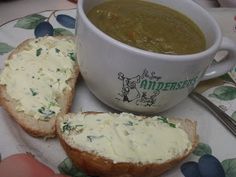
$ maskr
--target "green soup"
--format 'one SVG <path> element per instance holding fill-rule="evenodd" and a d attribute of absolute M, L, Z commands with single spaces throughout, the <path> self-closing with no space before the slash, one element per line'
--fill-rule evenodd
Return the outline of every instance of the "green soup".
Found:
<path fill-rule="evenodd" d="M 190 19 L 184 15 L 174 10 L 162 5 L 138 0 L 111 0 L 100 4 L 91 9 L 87 14 L 88 17 L 95 26 L 108 35 L 117 40 L 137 48 L 153 52 L 168 54 L 175 54 L 179 55 L 186 54 L 191 54 L 203 51 L 206 47 L 204 35 L 197 25 Z"/>

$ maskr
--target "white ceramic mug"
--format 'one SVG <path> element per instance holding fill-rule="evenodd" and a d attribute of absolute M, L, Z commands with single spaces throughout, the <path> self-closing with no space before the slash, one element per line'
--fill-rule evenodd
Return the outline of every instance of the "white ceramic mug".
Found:
<path fill-rule="evenodd" d="M 216 77 L 230 70 L 236 63 L 236 45 L 230 40 L 223 37 L 220 29 L 216 21 L 209 15 L 207 11 L 195 3 L 189 0 L 148 0 L 151 2 L 162 4 L 178 11 L 184 14 L 194 21 L 198 25 L 205 35 L 207 45 L 207 49 L 199 53 L 188 55 L 168 55 L 149 52 L 129 46 L 110 37 L 94 26 L 86 16 L 87 11 L 105 0 L 80 0 L 78 6 L 77 36 L 78 60 L 83 78 L 91 92 L 104 103 L 118 110 L 145 113 L 157 113 L 169 109 L 180 102 L 187 97 L 190 92 L 196 87 L 200 80 Z M 221 62 L 210 65 L 212 63 L 214 56 L 218 50 L 227 50 L 229 54 L 227 58 Z"/>

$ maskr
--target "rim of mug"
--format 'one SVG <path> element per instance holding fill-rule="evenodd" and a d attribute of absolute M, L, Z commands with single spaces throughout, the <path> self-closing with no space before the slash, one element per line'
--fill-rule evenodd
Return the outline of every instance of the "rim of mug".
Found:
<path fill-rule="evenodd" d="M 124 43 L 117 40 L 111 37 L 105 33 L 103 32 L 92 23 L 87 16 L 84 10 L 83 5 L 85 0 L 80 0 L 77 7 L 78 9 L 77 13 L 78 13 L 80 19 L 83 18 L 84 22 L 92 31 L 108 42 L 121 48 L 128 51 L 133 52 L 139 55 L 147 56 L 155 59 L 156 57 L 159 60 L 163 59 L 164 60 L 175 61 L 198 60 L 201 58 L 203 58 L 211 53 L 215 53 L 219 47 L 222 40 L 222 33 L 218 24 L 214 18 L 202 7 L 196 3 L 192 1 L 186 1 L 186 3 L 189 3 L 194 4 L 195 8 L 198 8 L 199 11 L 205 15 L 214 26 L 216 33 L 217 37 L 212 45 L 206 49 L 200 52 L 191 54 L 179 55 L 164 54 L 160 53 L 152 52 L 137 48 Z"/>

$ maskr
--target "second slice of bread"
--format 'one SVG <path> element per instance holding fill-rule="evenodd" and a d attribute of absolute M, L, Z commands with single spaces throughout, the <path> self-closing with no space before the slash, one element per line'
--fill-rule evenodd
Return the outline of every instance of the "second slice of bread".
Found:
<path fill-rule="evenodd" d="M 68 112 L 71 106 L 76 82 L 79 72 L 79 68 L 75 56 L 75 45 L 73 37 L 46 37 L 34 39 L 29 39 L 20 44 L 16 49 L 14 49 L 7 59 L 5 66 L 0 76 L 0 102 L 3 107 L 11 116 L 26 132 L 35 137 L 52 137 L 56 136 L 55 125 L 56 118 L 63 115 Z M 44 116 L 39 114 L 46 112 L 44 105 L 38 105 L 39 107 L 35 109 L 36 113 L 30 110 L 30 106 L 36 106 L 29 103 L 32 101 L 29 96 L 29 102 L 23 100 L 27 95 L 32 94 L 32 98 L 37 95 L 37 91 L 41 94 L 38 98 L 47 100 L 48 95 L 44 95 L 43 90 L 50 87 L 54 90 L 51 95 L 53 98 L 53 103 L 57 105 L 58 112 L 54 113 L 54 111 L 48 112 L 54 115 L 42 117 Z M 50 78 L 54 83 L 56 72 L 60 70 L 68 74 L 69 72 L 69 75 L 65 81 L 61 81 L 58 76 L 58 84 L 65 84 L 66 86 L 61 90 L 57 90 L 57 89 L 53 82 L 50 86 Z M 38 62 L 35 67 L 39 71 L 33 71 L 34 66 L 26 62 L 25 67 L 18 68 L 12 71 L 11 64 L 10 62 L 22 62 L 27 57 L 29 62 L 36 60 L 45 60 L 42 62 Z M 31 77 L 37 77 L 47 78 L 46 79 L 37 83 L 38 78 L 34 78 L 33 85 L 31 86 Z M 63 59 L 67 62 L 70 60 L 70 68 L 63 67 Z M 32 88 L 36 87 L 37 84 L 41 84 L 41 90 L 37 90 L 35 92 Z M 14 81 L 21 74 L 20 81 Z M 60 64 L 56 62 L 59 55 L 60 57 Z M 29 76 L 23 74 L 24 71 L 32 75 Z M 54 65 L 58 66 L 57 71 L 55 69 Z M 22 96 L 15 95 L 17 94 L 22 94 Z M 36 72 L 41 72 L 41 75 L 40 75 Z M 26 88 L 22 88 L 24 84 Z M 21 90 L 18 89 L 20 85 Z M 45 65 L 48 68 L 44 68 Z M 6 73 L 5 70 L 9 70 Z M 20 69 L 21 73 L 18 73 Z M 47 71 L 43 70 L 47 69 Z"/>
<path fill-rule="evenodd" d="M 131 114 L 122 113 L 122 115 L 93 112 L 84 112 L 77 114 L 68 114 L 58 119 L 56 124 L 57 130 L 61 144 L 75 166 L 92 176 L 109 177 L 157 177 L 174 167 L 186 158 L 194 149 L 198 143 L 198 137 L 196 133 L 196 122 L 188 120 L 176 119 L 170 119 L 169 123 L 166 118 L 156 117 L 151 118 L 140 116 L 135 116 Z M 149 119 L 145 124 L 147 129 L 152 123 L 148 122 L 152 119 L 163 121 L 164 126 L 170 126 L 169 128 L 175 128 L 175 124 L 177 126 L 185 132 L 189 142 L 188 148 L 184 147 L 180 153 L 178 153 L 172 157 L 164 160 L 157 160 L 161 157 L 155 157 L 155 151 L 163 152 L 158 145 L 154 145 L 154 149 L 150 150 L 144 151 L 141 158 L 146 159 L 145 161 L 140 160 L 133 155 L 134 159 L 127 159 L 125 154 L 127 154 L 131 147 L 132 151 L 137 152 L 137 156 L 139 156 L 139 150 L 136 149 L 143 145 L 141 145 L 136 142 L 141 142 L 142 144 L 151 143 L 157 139 L 153 139 L 140 141 L 141 137 L 135 134 L 130 135 L 130 132 L 135 131 L 135 125 L 133 131 L 131 126 L 136 124 L 143 119 Z M 117 122 L 104 120 L 104 124 L 97 123 L 103 121 L 101 117 L 103 116 L 111 115 L 115 121 L 122 119 L 126 116 L 132 117 L 132 119 L 126 119 L 133 121 L 121 122 L 120 126 L 124 128 L 116 130 Z M 103 154 L 99 153 L 97 147 L 100 139 L 103 143 L 106 142 Z M 86 143 L 86 136 L 78 135 L 87 130 L 91 132 L 96 129 L 93 136 L 87 136 L 88 143 Z M 115 148 L 123 148 L 127 144 L 124 142 L 130 142 L 130 137 L 134 144 L 129 147 L 125 152 Z M 90 119 L 94 118 L 94 125 L 92 126 L 83 125 L 84 119 Z M 114 148 L 114 154 L 115 158 L 109 157 L 109 153 L 106 149 L 107 145 Z M 100 132 L 105 126 L 112 127 L 109 132 L 101 136 Z M 166 142 L 176 141 L 171 137 L 173 133 L 166 136 L 167 140 L 172 138 L 172 140 Z M 113 136 L 114 132 L 117 132 L 118 138 Z M 120 157 L 115 157 L 119 151 Z M 74 121 L 77 119 L 79 120 L 75 125 Z M 94 146 L 88 144 L 92 142 L 94 142 Z M 171 149 L 169 150 L 175 153 L 175 150 Z M 155 159 L 152 161 L 147 161 L 151 159 Z M 165 139 L 161 142 L 165 143 Z M 183 142 L 180 138 L 179 142 Z M 118 141 L 111 143 L 111 141 Z M 143 156 L 150 156 L 147 158 Z M 127 132 L 125 128 L 125 127 L 127 127 Z M 162 133 L 160 129 L 159 133 Z M 149 133 L 144 131 L 143 133 Z M 155 133 L 151 135 L 150 136 L 155 135 Z M 175 144 L 174 146 L 171 148 L 175 148 Z M 140 133 L 141 129 L 138 133 Z"/>

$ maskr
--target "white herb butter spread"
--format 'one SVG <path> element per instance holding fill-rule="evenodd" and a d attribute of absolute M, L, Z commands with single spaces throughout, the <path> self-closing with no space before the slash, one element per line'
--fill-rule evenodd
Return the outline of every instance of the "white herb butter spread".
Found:
<path fill-rule="evenodd" d="M 191 143 L 185 131 L 180 128 L 178 124 L 171 123 L 167 118 L 158 116 L 146 118 L 139 117 L 129 113 L 115 114 L 106 113 L 100 114 L 83 114 L 79 113 L 77 116 L 73 116 L 61 123 L 60 127 L 63 134 L 65 141 L 73 147 L 82 150 L 95 153 L 108 159 L 112 159 L 115 163 L 119 162 L 146 163 L 161 163 L 180 155 L 182 155 L 185 150 L 191 149 Z"/>
<path fill-rule="evenodd" d="M 17 105 L 16 107 L 17 111 L 22 111 L 26 114 L 38 119 L 45 120 L 45 121 L 50 119 L 50 117 L 55 116 L 60 110 L 57 100 L 58 96 L 63 93 L 63 89 L 71 89 L 67 83 L 68 79 L 72 76 L 73 68 L 76 63 L 75 52 L 75 45 L 73 40 L 48 37 L 46 41 L 41 38 L 31 40 L 27 46 L 23 46 L 23 49 L 16 52 L 12 55 L 10 60 L 6 60 L 5 67 L 0 76 L 0 84 L 6 86 L 7 93 L 16 101 Z"/>

